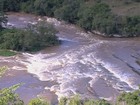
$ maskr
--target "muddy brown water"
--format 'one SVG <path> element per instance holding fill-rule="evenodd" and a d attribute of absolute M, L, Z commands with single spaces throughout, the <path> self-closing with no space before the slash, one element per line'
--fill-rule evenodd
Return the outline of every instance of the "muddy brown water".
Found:
<path fill-rule="evenodd" d="M 78 93 L 82 98 L 92 98 L 101 99 L 103 98 L 109 101 L 115 102 L 116 97 L 123 91 L 132 91 L 139 88 L 137 87 L 140 83 L 140 65 L 136 63 L 140 58 L 140 38 L 106 38 L 97 36 L 90 33 L 85 33 L 79 28 L 64 22 L 60 22 L 52 18 L 42 17 L 55 26 L 59 32 L 57 35 L 62 42 L 61 45 L 48 48 L 42 50 L 33 54 L 25 53 L 21 53 L 13 57 L 0 57 L 0 66 L 7 65 L 9 69 L 6 73 L 0 80 L 0 88 L 7 87 L 15 84 L 20 82 L 25 83 L 17 91 L 22 99 L 27 103 L 31 99 L 37 97 L 37 96 L 42 97 L 52 102 L 52 104 L 57 104 L 57 99 L 60 99 L 62 97 L 70 97 Z M 9 27 L 14 26 L 18 28 L 23 28 L 29 23 L 35 23 L 41 19 L 41 17 L 25 14 L 13 13 L 8 14 L 9 23 Z"/>

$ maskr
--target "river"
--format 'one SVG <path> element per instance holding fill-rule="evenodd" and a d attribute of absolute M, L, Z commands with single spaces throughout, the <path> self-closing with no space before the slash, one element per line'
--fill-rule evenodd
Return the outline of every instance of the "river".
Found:
<path fill-rule="evenodd" d="M 49 22 L 53 24 L 59 32 L 57 35 L 62 42 L 61 45 L 48 48 L 44 49 L 41 51 L 32 54 L 26 53 L 20 53 L 13 57 L 0 57 L 0 66 L 6 65 L 8 66 L 8 70 L 4 76 L 0 80 L 0 88 L 7 87 L 15 84 L 20 82 L 25 83 L 17 91 L 22 99 L 27 103 L 31 99 L 37 96 L 42 97 L 52 102 L 52 104 L 57 104 L 57 98 L 59 99 L 62 97 L 69 97 L 78 94 L 83 98 L 90 98 L 101 99 L 103 98 L 109 101 L 114 101 L 119 94 L 124 91 L 128 92 L 137 89 L 140 82 L 140 65 L 136 62 L 140 60 L 140 38 L 107 38 L 95 35 L 90 33 L 86 33 L 79 28 L 73 25 L 67 24 L 64 22 L 57 21 L 56 19 L 51 18 L 43 17 L 45 19 Z M 41 19 L 42 17 L 40 17 L 27 14 L 11 13 L 8 16 L 8 25 L 15 26 L 13 27 L 21 28 L 25 27 L 28 23 L 35 23 Z"/>

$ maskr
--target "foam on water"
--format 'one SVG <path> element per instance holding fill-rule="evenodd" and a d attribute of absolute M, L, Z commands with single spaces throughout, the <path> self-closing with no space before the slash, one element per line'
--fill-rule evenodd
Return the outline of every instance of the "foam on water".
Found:
<path fill-rule="evenodd" d="M 81 42 L 80 46 L 79 44 L 68 49 L 61 52 L 63 53 L 57 55 L 58 51 L 52 53 L 46 54 L 41 53 L 33 54 L 23 53 L 23 58 L 15 58 L 15 61 L 21 63 L 25 65 L 28 72 L 34 74 L 42 81 L 54 81 L 58 83 L 50 87 L 46 87 L 46 89 L 48 89 L 54 92 L 58 95 L 59 98 L 63 96 L 67 96 L 67 97 L 75 94 L 79 94 L 83 96 L 81 97 L 86 97 L 90 98 L 94 96 L 100 98 L 102 98 L 103 93 L 105 93 L 101 91 L 105 89 L 111 90 L 115 89 L 119 91 L 130 91 L 133 89 L 137 89 L 139 84 L 140 84 L 140 75 L 132 70 L 135 69 L 139 70 L 140 68 L 135 62 L 135 60 L 131 55 L 136 54 L 135 52 L 127 49 L 128 48 L 124 49 L 127 44 L 123 44 L 121 43 L 125 43 L 120 41 L 120 46 L 118 42 L 108 41 L 97 39 L 91 38 L 89 37 L 91 33 L 88 34 L 76 29 L 73 25 L 67 25 L 55 19 L 51 18 L 46 18 L 47 21 L 54 24 L 59 30 L 59 27 L 61 31 L 58 35 L 62 40 L 66 40 L 72 42 Z M 19 20 L 23 21 L 24 25 L 30 22 L 28 19 L 24 18 L 20 18 Z M 112 95 L 111 93 L 110 96 L 104 97 L 105 98 L 109 100 L 111 99 Z M 13 69 L 16 69 L 21 70 L 21 68 L 17 66 L 14 66 Z M 10 23 L 18 27 L 19 23 L 17 25 L 13 22 Z M 6 63 L 10 59 L 4 59 Z M 42 19 L 40 18 L 37 20 L 39 21 Z M 81 37 L 82 41 L 78 39 L 80 39 Z M 74 35 L 74 37 L 70 36 Z M 82 42 L 84 39 L 84 43 Z M 125 57 L 122 55 L 126 55 Z M 129 60 L 126 59 L 129 58 Z"/>
<path fill-rule="evenodd" d="M 47 22 L 54 24 L 56 26 L 58 26 L 63 23 L 54 18 L 51 18 L 47 17 Z M 39 20 L 41 20 L 40 18 Z"/>
<path fill-rule="evenodd" d="M 111 60 L 114 61 L 110 63 L 110 62 L 104 59 L 105 60 L 97 59 L 102 65 L 103 66 L 112 73 L 114 74 L 114 76 L 118 78 L 122 81 L 128 84 L 131 88 L 136 89 L 138 89 L 138 85 L 140 84 L 139 80 L 140 82 L 140 76 L 136 73 L 124 63 L 119 61 L 116 61 L 116 59 Z"/>
<path fill-rule="evenodd" d="M 118 90 L 125 91 L 129 91 L 133 89 L 137 89 L 140 80 L 140 76 L 136 73 L 131 70 L 125 63 L 113 57 L 108 55 L 108 52 L 103 52 L 104 50 L 101 52 L 103 53 L 98 52 L 98 48 L 105 42 L 95 42 L 97 43 L 86 45 L 82 45 L 69 50 L 65 51 L 61 54 L 56 56 L 53 56 L 53 54 L 40 54 L 42 53 L 31 55 L 33 54 L 25 54 L 23 55 L 27 57 L 27 62 L 23 62 L 26 64 L 28 71 L 29 72 L 36 75 L 41 81 L 55 81 L 59 84 L 48 88 L 50 87 L 45 88 L 55 92 L 58 96 L 59 97 L 66 96 L 70 96 L 74 94 L 81 93 L 83 89 L 83 91 L 82 96 L 85 97 L 89 95 L 88 86 L 92 88 L 93 85 L 95 80 L 101 78 L 105 80 L 107 85 L 108 85 Z M 80 87 L 82 81 L 88 81 L 85 83 L 85 87 Z"/>

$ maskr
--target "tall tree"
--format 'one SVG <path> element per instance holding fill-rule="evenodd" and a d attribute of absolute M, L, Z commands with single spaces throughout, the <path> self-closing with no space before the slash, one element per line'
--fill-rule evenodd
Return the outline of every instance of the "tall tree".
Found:
<path fill-rule="evenodd" d="M 2 24 L 6 24 L 7 22 L 7 17 L 6 17 L 4 12 L 3 9 L 3 2 L 5 1 L 1 0 L 0 1 L 0 30 L 2 30 Z"/>

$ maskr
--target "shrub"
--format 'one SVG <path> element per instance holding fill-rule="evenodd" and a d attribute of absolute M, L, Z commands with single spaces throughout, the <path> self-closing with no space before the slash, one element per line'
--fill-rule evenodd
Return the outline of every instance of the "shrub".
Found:
<path fill-rule="evenodd" d="M 0 105 L 24 105 L 24 103 L 15 92 L 15 90 L 22 84 L 19 84 L 12 86 L 8 88 L 3 88 L 5 89 L 0 90 Z"/>
<path fill-rule="evenodd" d="M 0 67 L 0 78 L 6 71 L 6 67 L 4 66 L 5 67 Z"/>
<path fill-rule="evenodd" d="M 80 96 L 74 96 L 74 97 L 69 99 L 68 105 L 81 105 L 81 101 L 79 97 Z"/>
<path fill-rule="evenodd" d="M 29 105 L 51 105 L 49 103 L 38 98 L 34 99 L 32 99 L 29 103 Z"/>
<path fill-rule="evenodd" d="M 140 89 L 138 90 L 137 90 L 133 92 L 125 93 L 127 92 L 122 93 L 118 98 L 118 103 L 116 104 L 121 105 L 123 103 L 127 105 L 140 105 Z"/>
<path fill-rule="evenodd" d="M 59 105 L 66 105 L 68 100 L 67 98 L 61 98 L 59 102 Z"/>

